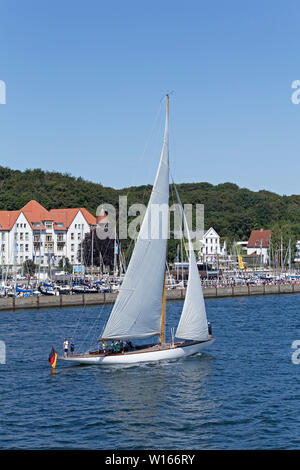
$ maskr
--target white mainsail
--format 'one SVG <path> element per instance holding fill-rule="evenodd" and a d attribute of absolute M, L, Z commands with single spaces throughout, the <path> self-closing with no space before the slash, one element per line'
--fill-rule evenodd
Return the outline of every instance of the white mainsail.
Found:
<path fill-rule="evenodd" d="M 144 338 L 160 334 L 162 309 L 162 301 L 168 232 L 169 171 L 168 129 L 169 115 L 169 98 L 167 95 L 167 109 L 163 144 L 159 166 L 148 205 L 131 259 L 122 285 L 102 336 L 107 339 L 115 339 Z M 157 208 L 163 209 L 162 220 L 157 215 Z"/>
<path fill-rule="evenodd" d="M 179 196 L 175 187 L 176 194 L 181 208 L 183 220 L 188 239 L 189 255 L 189 274 L 185 300 L 182 312 L 175 336 L 182 339 L 200 341 L 208 339 L 208 327 L 204 299 L 197 264 L 189 230 L 185 215 L 181 203 Z"/>

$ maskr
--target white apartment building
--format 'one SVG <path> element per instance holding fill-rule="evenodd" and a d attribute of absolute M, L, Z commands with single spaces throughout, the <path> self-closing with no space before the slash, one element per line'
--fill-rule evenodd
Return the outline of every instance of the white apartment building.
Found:
<path fill-rule="evenodd" d="M 195 241 L 193 244 L 194 249 L 199 260 L 203 262 L 212 262 L 217 255 L 221 255 L 225 254 L 226 250 L 226 242 L 222 246 L 220 242 L 220 237 L 214 228 L 210 227 L 203 235 L 202 239 Z"/>
<path fill-rule="evenodd" d="M 24 261 L 30 259 L 41 266 L 57 266 L 59 262 L 62 258 L 68 257 L 70 262 L 74 265 L 80 265 L 81 261 L 80 244 L 86 234 L 90 232 L 91 228 L 96 222 L 96 218 L 84 208 L 60 209 L 55 209 L 48 211 L 36 201 L 30 201 L 23 208 L 18 211 L 0 211 L 0 265 L 17 266 L 22 265 Z"/>

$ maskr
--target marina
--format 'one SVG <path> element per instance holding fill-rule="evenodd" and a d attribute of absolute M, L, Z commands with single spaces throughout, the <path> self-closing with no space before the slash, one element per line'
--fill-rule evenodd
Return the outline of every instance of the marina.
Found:
<path fill-rule="evenodd" d="M 56 308 L 92 305 L 109 305 L 114 303 L 117 296 L 117 292 L 100 292 L 93 294 L 87 294 L 83 293 L 75 295 L 36 296 L 22 297 L 9 297 L 0 299 L 0 311 L 26 309 Z M 239 296 L 254 296 L 282 294 L 295 294 L 300 293 L 300 283 L 283 283 L 264 285 L 250 285 L 219 287 L 207 287 L 203 289 L 203 294 L 205 299 L 212 298 L 241 297 Z M 185 299 L 186 289 L 184 288 L 166 290 L 166 301 L 176 301 Z"/>

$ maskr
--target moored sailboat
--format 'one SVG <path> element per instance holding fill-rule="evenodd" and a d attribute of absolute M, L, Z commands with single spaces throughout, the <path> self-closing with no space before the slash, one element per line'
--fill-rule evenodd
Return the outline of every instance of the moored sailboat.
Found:
<path fill-rule="evenodd" d="M 165 342 L 165 269 L 168 234 L 168 217 L 162 223 L 158 223 L 159 218 L 155 216 L 157 207 L 168 209 L 169 205 L 169 146 L 168 137 L 169 115 L 169 98 L 167 94 L 167 106 L 165 127 L 163 143 L 159 165 L 150 198 L 133 253 L 117 298 L 103 332 L 100 342 L 118 341 L 123 343 L 134 340 L 142 340 L 159 336 L 161 342 L 123 349 L 118 352 L 104 351 L 90 351 L 86 353 L 60 359 L 74 363 L 106 365 L 113 364 L 128 364 L 175 359 L 195 354 L 212 344 L 214 340 L 209 333 L 205 307 L 198 269 L 190 234 L 179 197 L 176 190 L 188 239 L 189 253 L 189 275 L 186 294 L 182 312 L 175 336 L 171 342 Z"/>

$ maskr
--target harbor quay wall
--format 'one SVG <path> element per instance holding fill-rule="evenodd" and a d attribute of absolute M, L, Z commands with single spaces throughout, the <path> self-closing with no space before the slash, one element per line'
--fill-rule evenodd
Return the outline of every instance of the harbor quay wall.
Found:
<path fill-rule="evenodd" d="M 59 307 L 112 304 L 115 302 L 117 293 L 97 293 L 93 294 L 80 294 L 52 296 L 5 298 L 0 298 L 0 310 L 14 310 L 23 309 Z M 211 287 L 203 289 L 204 299 L 213 298 L 220 298 L 241 296 L 262 295 L 300 293 L 300 284 L 281 284 L 276 285 L 261 285 L 222 287 Z M 167 301 L 184 300 L 186 289 L 174 289 L 172 290 L 166 290 L 166 297 Z"/>

